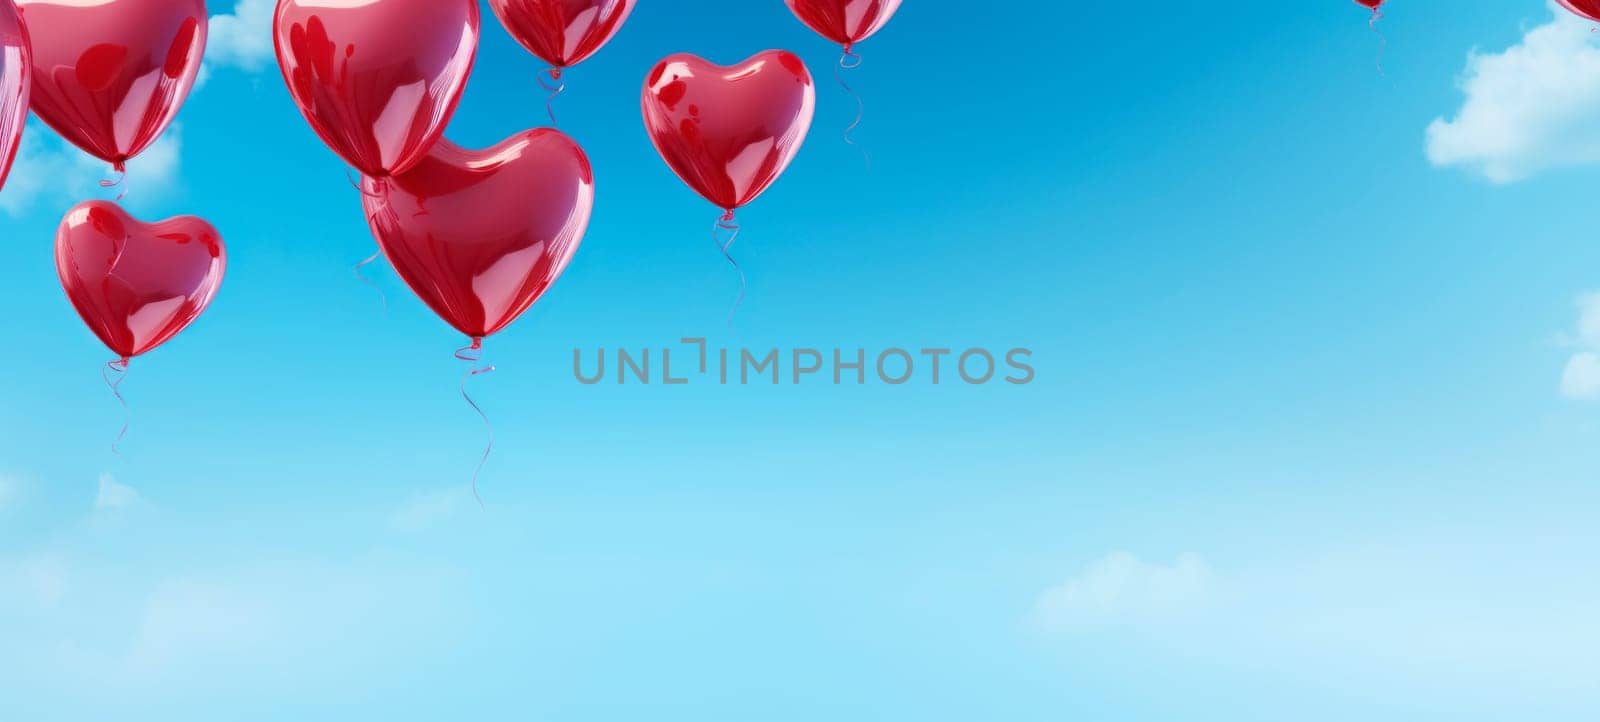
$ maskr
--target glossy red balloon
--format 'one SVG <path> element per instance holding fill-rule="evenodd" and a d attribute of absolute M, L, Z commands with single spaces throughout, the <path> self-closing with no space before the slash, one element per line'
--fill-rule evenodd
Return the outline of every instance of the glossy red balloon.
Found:
<path fill-rule="evenodd" d="M 164 343 L 192 323 L 209 305 L 221 284 L 227 257 L 220 234 L 207 222 L 194 216 L 182 216 L 148 224 L 135 220 L 115 204 L 105 201 L 89 201 L 70 209 L 58 228 L 55 251 L 57 269 L 67 296 L 83 320 L 107 347 L 124 359 L 140 355 Z"/>
<path fill-rule="evenodd" d="M 1565 8 L 1581 17 L 1593 21 L 1600 22 L 1600 0 L 1556 0 Z"/>
<path fill-rule="evenodd" d="M 512 36 L 526 49 L 558 70 L 576 65 L 593 55 L 615 35 L 634 8 L 635 0 L 489 0 L 492 11 Z"/>
<path fill-rule="evenodd" d="M 688 53 L 671 56 L 657 64 L 647 77 L 641 102 L 646 128 L 658 152 L 683 181 L 720 208 L 731 211 L 753 201 L 788 167 L 803 143 L 814 115 L 815 91 L 811 75 L 800 58 L 786 51 L 771 49 L 732 67 L 716 66 Z"/>
<path fill-rule="evenodd" d="M 18 0 L 17 4 L 27 24 L 33 55 L 32 109 L 38 117 L 76 146 L 120 169 L 126 161 L 142 152 L 171 124 L 191 88 L 199 70 L 207 33 L 207 15 L 204 0 Z"/>
<path fill-rule="evenodd" d="M 367 177 L 381 177 L 405 171 L 422 159 L 441 136 L 454 112 L 472 68 L 479 35 L 479 13 L 476 0 L 279 0 L 274 21 L 274 41 L 281 72 L 294 100 L 313 129 L 330 148 Z"/>
<path fill-rule="evenodd" d="M 0 188 L 4 187 L 5 181 L 19 145 L 28 110 L 31 75 L 31 56 L 27 33 L 17 9 L 11 2 L 0 0 Z"/>
<path fill-rule="evenodd" d="M 373 235 L 400 276 L 419 297 L 446 322 L 475 340 L 500 332 L 534 304 L 565 270 L 580 244 L 590 218 L 594 195 L 593 173 L 585 153 L 568 136 L 549 128 L 521 132 L 487 150 L 469 150 L 442 138 L 424 160 L 405 173 L 386 179 L 365 179 L 364 202 Z"/>
<path fill-rule="evenodd" d="M 899 8 L 902 0 L 785 0 L 786 4 L 797 17 L 816 32 L 833 41 L 844 46 L 847 50 L 876 33 L 885 25 Z"/>

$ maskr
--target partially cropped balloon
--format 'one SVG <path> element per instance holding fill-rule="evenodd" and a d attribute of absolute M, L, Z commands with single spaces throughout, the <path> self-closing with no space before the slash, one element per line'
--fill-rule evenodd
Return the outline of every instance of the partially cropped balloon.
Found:
<path fill-rule="evenodd" d="M 405 171 L 421 160 L 441 136 L 456 108 L 472 68 L 479 35 L 479 11 L 475 0 L 279 0 L 274 21 L 274 43 L 281 71 L 291 95 L 314 131 L 332 150 L 367 177 L 382 177 Z"/>
<path fill-rule="evenodd" d="M 31 40 L 33 77 L 30 100 L 32 111 L 71 143 L 118 168 L 151 145 L 172 122 L 193 85 L 200 66 L 207 35 L 207 14 L 204 0 L 17 0 Z"/>
<path fill-rule="evenodd" d="M 1358 4 L 1375 11 L 1381 8 L 1381 6 L 1385 4 L 1386 0 L 1353 0 Z"/>
<path fill-rule="evenodd" d="M 878 32 L 893 16 L 901 4 L 901 0 L 784 0 L 791 11 L 803 22 L 819 34 L 849 49 Z M 1357 0 L 1364 2 L 1372 0 Z"/>
<path fill-rule="evenodd" d="M 1570 11 L 1579 16 L 1591 21 L 1600 22 L 1600 0 L 1557 0 L 1557 2 Z"/>
<path fill-rule="evenodd" d="M 642 93 L 642 110 L 647 131 L 662 158 L 686 184 L 723 210 L 732 211 L 759 197 L 791 163 L 806 138 L 815 111 L 815 92 L 811 74 L 800 59 L 787 51 L 769 50 L 731 67 L 717 66 L 691 54 L 677 54 L 663 60 L 648 74 Z"/>
<path fill-rule="evenodd" d="M 489 0 L 494 13 L 507 30 L 524 48 L 558 70 L 573 66 L 586 60 L 613 38 L 633 10 L 636 0 Z"/>
<path fill-rule="evenodd" d="M 154 223 L 139 222 L 114 203 L 90 200 L 71 209 L 58 227 L 55 250 L 57 273 L 70 301 L 88 327 L 111 350 L 125 360 L 145 353 L 164 343 L 195 321 L 214 299 L 225 272 L 226 255 L 221 236 L 206 220 L 191 216 L 181 216 Z"/>
<path fill-rule="evenodd" d="M 15 6 L 8 0 L 0 0 L 0 188 L 3 188 L 21 138 L 28 110 L 31 79 L 31 57 L 28 36 L 22 20 Z"/>
<path fill-rule="evenodd" d="M 579 145 L 557 130 L 527 130 L 485 150 L 466 149 L 441 139 L 425 159 L 407 172 L 385 179 L 365 179 L 364 203 L 374 237 L 399 275 L 418 296 L 446 322 L 476 341 L 501 331 L 532 306 L 547 291 L 570 263 L 585 233 L 593 206 L 594 184 L 590 163 Z"/>

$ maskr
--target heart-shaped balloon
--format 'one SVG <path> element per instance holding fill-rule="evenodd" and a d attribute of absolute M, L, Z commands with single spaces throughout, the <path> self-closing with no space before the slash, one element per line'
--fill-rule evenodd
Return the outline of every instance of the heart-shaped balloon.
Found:
<path fill-rule="evenodd" d="M 457 105 L 472 68 L 479 35 L 479 10 L 474 0 L 279 0 L 274 21 L 274 41 L 280 68 L 291 95 L 313 129 L 330 148 L 367 177 L 381 177 L 405 171 L 422 159 L 443 133 Z"/>
<path fill-rule="evenodd" d="M 1377 11 L 1387 0 L 1355 0 L 1356 3 L 1372 10 Z"/>
<path fill-rule="evenodd" d="M 1600 0 L 1556 0 L 1565 8 L 1581 17 L 1593 21 L 1600 22 Z"/>
<path fill-rule="evenodd" d="M 405 173 L 385 179 L 364 180 L 364 203 L 374 237 L 402 279 L 442 319 L 476 341 L 498 332 L 519 317 L 545 293 L 569 264 L 585 233 L 593 206 L 594 186 L 590 163 L 581 148 L 565 135 L 549 128 L 521 132 L 486 150 L 469 150 L 442 138 L 424 160 Z"/>
<path fill-rule="evenodd" d="M 490 0 L 491 9 L 511 35 L 526 49 L 558 70 L 573 66 L 589 58 L 615 35 L 634 8 L 635 0 Z"/>
<path fill-rule="evenodd" d="M 18 0 L 17 4 L 27 24 L 33 55 L 31 106 L 35 114 L 73 144 L 119 169 L 155 141 L 174 119 L 191 88 L 199 70 L 207 33 L 207 18 L 204 0 Z"/>
<path fill-rule="evenodd" d="M 843 46 L 848 51 L 855 45 L 875 34 L 890 20 L 901 4 L 901 0 L 785 0 L 786 4 L 799 19 L 819 34 Z"/>
<path fill-rule="evenodd" d="M 207 222 L 194 216 L 181 216 L 154 223 L 139 222 L 110 201 L 88 201 L 71 209 L 58 227 L 55 250 L 57 270 L 69 300 L 94 334 L 123 360 L 143 354 L 165 342 L 191 324 L 212 302 L 223 278 L 227 257 L 220 234 Z"/>
<path fill-rule="evenodd" d="M 768 50 L 732 67 L 717 66 L 690 54 L 673 55 L 658 63 L 646 78 L 641 105 L 646 128 L 658 152 L 684 182 L 720 208 L 731 212 L 757 198 L 789 166 L 803 143 L 814 115 L 815 93 L 812 77 L 801 59 L 788 51 Z"/>
<path fill-rule="evenodd" d="M 31 78 L 31 61 L 30 46 L 26 29 L 16 8 L 11 2 L 0 0 L 0 188 L 4 187 L 5 181 L 19 145 L 28 110 Z"/>

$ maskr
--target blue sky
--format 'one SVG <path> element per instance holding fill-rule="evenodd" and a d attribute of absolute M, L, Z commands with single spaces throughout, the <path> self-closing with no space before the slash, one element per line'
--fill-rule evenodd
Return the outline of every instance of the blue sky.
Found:
<path fill-rule="evenodd" d="M 1394 0 L 1381 75 L 1364 11 L 1343 0 L 1199 4 L 1033 3 L 975 11 L 953 0 L 913 0 L 862 50 L 871 172 L 838 136 L 855 111 L 826 74 L 837 52 L 773 1 L 644 2 L 611 46 L 571 73 L 557 111 L 596 165 L 596 217 L 571 269 L 539 306 L 488 346 L 500 372 L 475 383 L 500 435 L 476 508 L 466 487 L 483 430 L 456 393 L 458 337 L 381 269 L 389 310 L 349 270 L 374 247 L 341 164 L 303 124 L 274 69 L 262 0 L 215 5 L 206 77 L 164 142 L 131 166 L 130 209 L 148 219 L 193 212 L 209 218 L 229 243 L 230 273 L 213 308 L 181 337 L 136 362 L 125 386 L 135 420 L 120 460 L 107 449 L 122 419 L 97 372 L 108 356 L 70 310 L 50 265 L 54 225 L 101 175 L 35 122 L 0 203 L 0 266 L 11 352 L 0 359 L 0 718 L 23 720 L 539 719 L 778 720 L 1577 720 L 1597 717 L 1600 459 L 1600 261 L 1592 208 L 1600 170 L 1600 38 L 1539 0 Z M 819 75 L 817 124 L 790 172 L 745 212 L 739 250 L 752 286 L 732 333 L 723 324 L 738 283 L 709 242 L 714 212 L 655 157 L 638 118 L 638 85 L 655 59 L 682 50 L 728 64 L 770 46 L 798 51 Z M 572 349 L 662 348 L 687 335 L 748 348 L 1031 347 L 1039 377 L 1030 385 L 583 386 L 571 378 Z M 485 13 L 483 45 L 450 138 L 479 148 L 546 119 L 534 61 Z"/>

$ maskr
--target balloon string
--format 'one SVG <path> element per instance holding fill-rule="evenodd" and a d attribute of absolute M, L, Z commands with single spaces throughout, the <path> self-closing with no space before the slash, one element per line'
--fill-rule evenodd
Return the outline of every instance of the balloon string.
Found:
<path fill-rule="evenodd" d="M 125 168 L 119 165 L 113 166 L 112 177 L 105 179 L 99 180 L 99 186 L 104 189 L 119 188 L 119 191 L 115 198 L 116 202 L 121 202 L 125 198 L 128 193 L 127 173 Z"/>
<path fill-rule="evenodd" d="M 494 428 L 488 416 L 467 392 L 467 384 L 471 378 L 493 372 L 497 369 L 494 365 L 477 366 L 482 357 L 482 338 L 474 338 L 471 344 L 456 351 L 455 358 L 473 365 L 463 373 L 460 384 L 460 393 L 468 405 L 480 416 L 487 430 L 488 438 L 485 450 L 476 467 L 472 477 L 472 493 L 482 509 L 486 507 L 478 491 L 478 481 L 482 471 L 494 448 L 495 438 Z"/>
<path fill-rule="evenodd" d="M 871 167 L 871 159 L 866 149 L 855 142 L 851 135 L 860 127 L 864 119 L 865 111 L 864 99 L 846 82 L 843 72 L 859 68 L 864 59 L 847 46 L 835 69 L 834 74 L 839 85 L 855 100 L 858 107 L 858 113 L 855 119 L 843 132 L 843 138 L 846 144 L 857 147 L 860 151 L 869 172 Z"/>
<path fill-rule="evenodd" d="M 126 400 L 120 391 L 120 386 L 128 375 L 129 360 L 126 356 L 107 363 L 102 371 L 103 379 L 123 410 L 125 419 L 122 427 L 111 446 L 112 453 L 119 458 L 123 458 L 118 447 L 129 431 L 131 424 L 131 410 Z"/>
<path fill-rule="evenodd" d="M 369 277 L 363 272 L 366 267 L 375 263 L 382 257 L 382 250 L 378 249 L 370 256 L 355 265 L 353 271 L 358 280 L 374 290 L 379 296 L 384 315 L 388 313 L 387 297 L 385 292 Z"/>
<path fill-rule="evenodd" d="M 748 286 L 746 275 L 741 266 L 731 254 L 731 249 L 738 237 L 742 227 L 736 222 L 734 211 L 729 210 L 715 222 L 713 229 L 713 240 L 719 250 L 739 275 L 741 286 L 740 292 L 728 316 L 728 325 L 731 331 L 733 324 L 733 320 L 745 298 Z"/>
<path fill-rule="evenodd" d="M 365 274 L 364 269 L 370 265 L 377 262 L 382 256 L 381 247 L 367 258 L 357 263 L 353 269 L 354 274 L 361 283 L 370 287 L 379 295 L 383 313 L 387 316 L 388 306 L 386 293 L 369 277 Z M 365 197 L 374 198 L 380 198 L 379 194 L 367 190 L 352 174 L 350 169 L 346 167 L 346 176 L 351 185 Z"/>
<path fill-rule="evenodd" d="M 537 77 L 540 87 L 548 93 L 547 100 L 547 111 L 553 128 L 558 124 L 553 108 L 553 104 L 557 97 L 565 90 L 565 82 L 561 80 L 562 69 L 558 67 L 552 67 L 541 72 Z"/>
<path fill-rule="evenodd" d="M 1377 53 L 1375 64 L 1381 75 L 1386 78 L 1387 76 L 1383 66 L 1383 60 L 1386 49 L 1387 43 L 1386 37 L 1378 26 L 1378 24 L 1385 16 L 1380 8 L 1374 8 L 1369 22 L 1369 26 L 1372 30 L 1380 39 L 1380 47 Z"/>
<path fill-rule="evenodd" d="M 376 198 L 381 198 L 380 194 L 367 190 L 361 181 L 356 178 L 352 173 L 351 169 L 346 168 L 346 177 L 352 187 L 365 197 Z"/>

